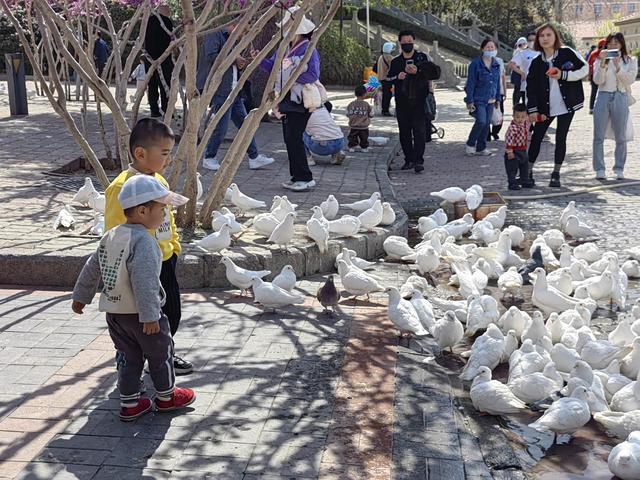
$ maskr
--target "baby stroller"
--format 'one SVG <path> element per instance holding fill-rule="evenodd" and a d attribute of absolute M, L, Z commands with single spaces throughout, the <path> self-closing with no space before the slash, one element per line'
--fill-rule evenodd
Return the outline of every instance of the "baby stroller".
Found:
<path fill-rule="evenodd" d="M 440 139 L 444 138 L 445 132 L 442 127 L 436 127 L 433 123 L 437 118 L 437 107 L 434 94 L 433 93 L 429 93 L 426 99 L 425 106 L 425 115 L 427 123 L 427 129 L 431 131 L 427 135 L 427 142 L 429 139 L 434 134 Z"/>
<path fill-rule="evenodd" d="M 443 138 L 445 134 L 445 130 L 441 127 L 436 127 L 432 122 L 431 124 L 431 133 L 432 135 L 436 135 L 439 139 L 442 139 Z"/>

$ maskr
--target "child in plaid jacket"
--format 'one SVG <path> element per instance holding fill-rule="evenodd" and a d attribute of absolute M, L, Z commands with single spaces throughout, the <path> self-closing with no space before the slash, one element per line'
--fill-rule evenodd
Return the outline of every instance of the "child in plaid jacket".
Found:
<path fill-rule="evenodd" d="M 529 124 L 525 104 L 518 104 L 514 106 L 513 119 L 506 133 L 505 140 L 506 145 L 504 158 L 509 190 L 521 190 L 521 180 L 528 179 L 528 156 L 527 151 L 529 132 Z M 517 173 L 521 175 L 517 179 Z"/>

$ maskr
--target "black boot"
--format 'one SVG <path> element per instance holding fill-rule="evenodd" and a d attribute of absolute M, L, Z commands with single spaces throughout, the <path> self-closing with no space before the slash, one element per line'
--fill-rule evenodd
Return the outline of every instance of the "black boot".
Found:
<path fill-rule="evenodd" d="M 560 178 L 560 173 L 558 172 L 552 172 L 551 179 L 549 185 L 549 187 L 554 187 L 558 188 L 561 187 Z"/>

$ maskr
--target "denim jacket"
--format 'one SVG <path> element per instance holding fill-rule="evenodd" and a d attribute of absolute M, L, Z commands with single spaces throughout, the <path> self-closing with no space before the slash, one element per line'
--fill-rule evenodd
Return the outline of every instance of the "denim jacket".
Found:
<path fill-rule="evenodd" d="M 471 62 L 468 69 L 468 74 L 465 89 L 466 95 L 464 100 L 466 104 L 479 103 L 487 103 L 491 98 L 499 102 L 500 82 L 500 64 L 493 58 L 490 68 L 486 67 L 481 56 Z"/>
<path fill-rule="evenodd" d="M 216 31 L 206 35 L 201 47 L 201 51 L 198 56 L 198 61 L 196 81 L 196 87 L 202 92 L 211 69 L 228 38 L 229 34 L 225 31 Z M 224 74 L 221 80 L 219 87 L 214 96 L 225 98 L 229 96 L 232 90 L 233 74 L 233 67 L 230 67 Z"/>

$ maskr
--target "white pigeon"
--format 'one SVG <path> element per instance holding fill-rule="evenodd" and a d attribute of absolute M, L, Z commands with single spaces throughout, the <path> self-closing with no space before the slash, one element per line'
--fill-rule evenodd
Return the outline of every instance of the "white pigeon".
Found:
<path fill-rule="evenodd" d="M 383 243 L 383 248 L 389 259 L 395 260 L 399 260 L 403 257 L 415 253 L 413 249 L 408 245 L 408 241 L 406 238 L 392 235 L 386 238 Z"/>
<path fill-rule="evenodd" d="M 95 188 L 90 177 L 85 177 L 84 184 L 79 189 L 72 199 L 72 202 L 80 204 L 84 206 L 88 206 L 89 198 L 95 194 L 100 194 Z"/>
<path fill-rule="evenodd" d="M 330 233 L 336 234 L 340 236 L 351 237 L 355 236 L 358 232 L 360 228 L 360 221 L 357 217 L 349 215 L 345 215 L 341 217 L 341 218 L 329 221 L 329 229 Z"/>
<path fill-rule="evenodd" d="M 470 390 L 470 396 L 473 405 L 476 410 L 492 415 L 502 415 L 510 413 L 516 413 L 527 407 L 526 405 L 512 393 L 508 386 L 496 380 L 492 380 L 491 369 L 482 366 L 474 380 Z"/>
<path fill-rule="evenodd" d="M 383 209 L 382 204 L 380 200 L 376 200 L 372 206 L 372 207 L 364 211 L 358 216 L 359 221 L 360 219 L 361 228 L 368 231 L 373 231 L 373 229 L 381 223 L 383 215 Z"/>
<path fill-rule="evenodd" d="M 424 294 L 430 288 L 429 284 L 426 279 L 420 276 L 414 275 L 410 275 L 405 282 L 399 289 L 400 293 L 403 298 L 408 299 L 412 296 L 413 290 L 417 290 Z"/>
<path fill-rule="evenodd" d="M 475 280 L 469 263 L 465 260 L 452 263 L 452 269 L 456 274 L 459 285 L 459 293 L 463 298 L 467 298 L 472 295 L 479 296 L 481 292 Z"/>
<path fill-rule="evenodd" d="M 452 221 L 448 223 L 443 227 L 447 232 L 450 235 L 457 239 L 460 238 L 471 230 L 474 222 L 473 217 L 470 213 L 466 213 L 462 218 Z"/>
<path fill-rule="evenodd" d="M 464 330 L 461 322 L 457 319 L 456 314 L 450 310 L 445 312 L 444 316 L 435 322 L 432 330 L 432 334 L 441 351 L 448 347 L 453 354 L 452 347 L 461 341 L 464 335 Z"/>
<path fill-rule="evenodd" d="M 635 337 L 636 336 L 632 330 L 630 320 L 626 315 L 619 315 L 618 322 L 616 328 L 608 334 L 608 340 L 614 345 L 621 347 L 631 345 Z"/>
<path fill-rule="evenodd" d="M 254 301 L 260 304 L 264 307 L 274 309 L 296 304 L 302 304 L 305 300 L 304 296 L 295 293 L 291 293 L 270 282 L 266 282 L 256 276 L 252 280 L 252 285 L 254 296 Z"/>
<path fill-rule="evenodd" d="M 552 287 L 548 286 L 544 269 L 537 267 L 534 272 L 536 275 L 533 286 L 532 301 L 533 305 L 541 309 L 545 314 L 549 314 L 553 312 L 560 312 L 574 308 L 579 302 L 579 300 L 568 296 L 564 294 Z"/>
<path fill-rule="evenodd" d="M 584 341 L 581 349 L 579 350 L 582 360 L 588 363 L 594 369 L 604 369 L 614 360 L 620 360 L 626 356 L 629 353 L 630 349 L 625 347 L 619 347 L 606 340 L 592 340 L 588 339 Z M 585 332 L 579 332 L 578 336 L 584 336 Z"/>
<path fill-rule="evenodd" d="M 575 366 L 578 361 L 580 361 L 580 356 L 578 352 L 565 346 L 563 343 L 556 343 L 551 350 L 550 355 L 558 370 L 565 373 L 569 373 Z"/>
<path fill-rule="evenodd" d="M 636 337 L 632 344 L 632 351 L 620 361 L 621 371 L 623 374 L 629 378 L 637 378 L 640 371 L 640 337 Z"/>
<path fill-rule="evenodd" d="M 379 225 L 385 226 L 392 225 L 396 220 L 396 216 L 395 212 L 391 206 L 389 202 L 383 202 L 382 205 L 383 211 L 382 215 L 382 219 Z"/>
<path fill-rule="evenodd" d="M 499 288 L 503 294 L 503 299 L 507 294 L 511 294 L 512 299 L 515 298 L 515 294 L 519 292 L 522 288 L 523 284 L 523 280 L 522 275 L 518 273 L 518 267 L 512 266 L 505 272 L 499 277 L 497 283 Z"/>
<path fill-rule="evenodd" d="M 439 227 L 438 221 L 433 218 L 429 216 L 430 217 L 420 217 L 417 224 L 418 232 L 422 235 Z"/>
<path fill-rule="evenodd" d="M 384 291 L 384 287 L 374 278 L 358 268 L 350 267 L 348 265 L 343 259 L 338 262 L 338 269 L 344 290 L 356 297 L 358 296 L 365 295 L 369 296 L 370 293 L 381 291 Z"/>
<path fill-rule="evenodd" d="M 483 188 L 479 185 L 474 185 L 465 190 L 465 199 L 467 206 L 470 211 L 475 211 L 479 207 L 482 202 L 483 198 Z"/>
<path fill-rule="evenodd" d="M 106 198 L 104 194 L 100 194 L 97 192 L 93 192 L 89 197 L 88 201 L 88 205 L 96 212 L 104 214 L 106 205 Z"/>
<path fill-rule="evenodd" d="M 554 436 L 560 434 L 572 434 L 583 426 L 588 423 L 591 417 L 589 406 L 587 402 L 588 394 L 587 388 L 583 386 L 579 386 L 573 391 L 569 397 L 564 397 L 554 401 L 541 417 L 536 421 L 530 424 L 529 427 L 542 432 L 553 432 Z"/>
<path fill-rule="evenodd" d="M 280 221 L 284 220 L 284 219 L 288 213 L 295 213 L 295 206 L 288 200 L 287 196 L 282 196 L 278 202 L 276 207 L 271 210 L 271 214 L 277 218 Z"/>
<path fill-rule="evenodd" d="M 402 298 L 399 291 L 396 287 L 389 287 L 384 290 L 388 295 L 389 299 L 388 308 L 388 317 L 399 331 L 401 335 L 406 333 L 420 337 L 426 336 L 430 333 L 421 324 L 419 316 L 411 302 Z"/>
<path fill-rule="evenodd" d="M 547 281 L 548 285 L 558 290 L 566 295 L 570 295 L 573 291 L 573 285 L 572 276 L 569 268 L 560 268 L 547 274 Z"/>
<path fill-rule="evenodd" d="M 563 232 L 557 229 L 550 229 L 543 232 L 542 237 L 546 243 L 548 247 L 552 249 L 552 251 L 557 252 L 565 241 L 565 237 Z"/>
<path fill-rule="evenodd" d="M 633 259 L 638 260 L 640 260 L 640 245 L 632 247 L 631 247 L 623 251 Z"/>
<path fill-rule="evenodd" d="M 512 248 L 516 248 L 521 246 L 525 239 L 525 236 L 522 228 L 515 225 L 509 225 L 504 229 L 510 233 L 512 244 Z"/>
<path fill-rule="evenodd" d="M 621 270 L 626 274 L 628 278 L 640 278 L 640 262 L 637 260 L 626 260 L 621 267 Z"/>
<path fill-rule="evenodd" d="M 573 251 L 573 255 L 578 259 L 582 259 L 590 263 L 594 262 L 601 258 L 603 252 L 601 250 L 598 246 L 593 243 L 585 243 L 575 247 Z"/>
<path fill-rule="evenodd" d="M 579 221 L 578 217 L 574 216 L 569 216 L 566 221 L 565 232 L 570 236 L 575 239 L 582 239 L 589 238 L 597 236 L 596 232 L 590 227 L 586 224 Z"/>
<path fill-rule="evenodd" d="M 492 244 L 487 247 L 478 247 L 473 252 L 474 255 L 485 258 L 487 260 L 499 263 L 502 267 L 512 266 L 516 266 L 524 263 L 522 259 L 511 250 L 511 241 L 510 232 L 504 231 L 500 233 L 497 244 Z"/>
<path fill-rule="evenodd" d="M 508 382 L 511 383 L 517 378 L 530 373 L 543 371 L 544 367 L 548 362 L 548 361 L 536 348 L 532 343 L 531 340 L 525 340 L 519 350 L 516 350 L 511 356 L 509 360 L 509 371 Z"/>
<path fill-rule="evenodd" d="M 252 224 L 253 228 L 261 235 L 269 237 L 273 232 L 273 231 L 278 225 L 280 223 L 277 218 L 270 213 L 262 213 L 253 217 Z"/>
<path fill-rule="evenodd" d="M 297 280 L 296 276 L 295 271 L 291 265 L 285 265 L 282 269 L 280 273 L 273 279 L 272 283 L 277 286 L 287 291 L 291 292 L 294 288 Z"/>
<path fill-rule="evenodd" d="M 613 287 L 613 274 L 608 271 L 604 271 L 601 275 L 578 282 L 573 282 L 573 286 L 575 290 L 582 286 L 586 286 L 589 297 L 595 300 L 602 300 L 611 298 Z"/>
<path fill-rule="evenodd" d="M 231 233 L 234 234 L 239 233 L 244 230 L 244 226 L 236 221 L 235 215 L 226 207 L 222 207 L 220 211 L 228 221 L 228 222 L 231 227 Z"/>
<path fill-rule="evenodd" d="M 593 417 L 595 421 L 601 425 L 609 436 L 615 437 L 619 439 L 627 438 L 630 433 L 634 431 L 640 430 L 640 409 L 628 412 L 620 412 L 606 411 L 594 413 Z"/>
<path fill-rule="evenodd" d="M 561 388 L 563 384 L 563 380 L 557 371 L 554 363 L 550 362 L 545 366 L 543 371 L 530 373 L 517 378 L 512 381 L 508 385 L 514 395 L 524 402 L 528 404 L 534 403 L 543 400 Z"/>
<path fill-rule="evenodd" d="M 328 250 L 328 246 L 329 232 L 328 225 L 323 224 L 321 221 L 315 218 L 310 218 L 306 223 L 307 233 L 310 238 L 316 243 L 319 249 L 320 253 L 324 253 Z"/>
<path fill-rule="evenodd" d="M 379 192 L 374 192 L 368 199 L 362 200 L 355 202 L 347 204 L 342 204 L 343 207 L 360 212 L 364 212 L 373 206 L 375 202 L 380 200 L 381 196 Z"/>
<path fill-rule="evenodd" d="M 288 246 L 292 241 L 295 234 L 294 225 L 295 213 L 289 212 L 273 231 L 267 241 L 278 245 L 281 250 L 284 245 L 284 249 L 288 251 Z"/>
<path fill-rule="evenodd" d="M 104 215 L 97 212 L 94 216 L 94 220 L 89 232 L 90 234 L 98 236 L 102 236 L 104 232 L 105 224 Z"/>
<path fill-rule="evenodd" d="M 475 223 L 472 228 L 471 231 L 470 239 L 482 241 L 486 245 L 487 245 L 498 240 L 500 232 L 500 230 L 493 227 L 493 226 L 489 221 L 482 220 Z"/>
<path fill-rule="evenodd" d="M 503 205 L 495 212 L 489 213 L 485 218 L 485 220 L 491 223 L 495 228 L 502 229 L 506 220 L 507 210 L 507 206 Z"/>
<path fill-rule="evenodd" d="M 230 230 L 231 228 L 228 224 L 224 224 L 218 232 L 211 233 L 195 243 L 195 245 L 209 252 L 218 252 L 230 246 L 231 242 Z"/>
<path fill-rule="evenodd" d="M 505 337 L 505 344 L 502 355 L 500 360 L 500 364 L 508 363 L 510 358 L 511 354 L 518 349 L 519 343 L 515 330 L 509 330 Z"/>
<path fill-rule="evenodd" d="M 334 195 L 329 195 L 326 200 L 321 203 L 320 207 L 324 216 L 328 220 L 333 220 L 337 215 L 339 208 L 339 204 L 337 200 Z"/>
<path fill-rule="evenodd" d="M 272 273 L 268 270 L 256 271 L 245 269 L 236 265 L 232 260 L 232 259 L 226 256 L 222 256 L 221 262 L 225 267 L 226 279 L 234 286 L 242 290 L 242 294 L 252 286 L 252 281 L 253 277 L 262 278 Z"/>
<path fill-rule="evenodd" d="M 440 260 L 439 256 L 435 250 L 430 246 L 420 249 L 416 254 L 416 258 L 415 262 L 420 274 L 424 275 L 433 273 L 439 268 L 440 264 Z"/>
<path fill-rule="evenodd" d="M 477 331 L 486 329 L 492 324 L 497 322 L 500 316 L 497 301 L 489 295 L 483 295 L 476 298 L 471 297 L 472 299 L 469 303 L 467 311 L 467 318 L 465 335 L 469 336 L 473 336 Z"/>
<path fill-rule="evenodd" d="M 432 307 L 428 300 L 426 300 L 420 291 L 414 288 L 410 301 L 417 313 L 420 321 L 422 325 L 427 331 L 432 332 L 435 322 L 435 315 Z"/>
<path fill-rule="evenodd" d="M 430 215 L 428 216 L 433 219 L 437 222 L 438 226 L 443 226 L 448 222 L 448 218 L 446 212 L 441 208 L 440 208 Z M 640 259 L 640 254 L 639 257 Z"/>
<path fill-rule="evenodd" d="M 370 270 L 374 268 L 377 262 L 371 262 L 358 257 L 355 251 L 343 247 L 342 251 L 336 256 L 335 265 L 337 269 L 339 259 L 344 259 L 347 264 L 351 264 L 358 268 L 362 270 Z"/>
<path fill-rule="evenodd" d="M 266 207 L 266 202 L 255 199 L 241 192 L 237 185 L 233 182 L 229 187 L 231 194 L 231 202 L 239 209 L 242 214 L 247 211 Z"/>
<path fill-rule="evenodd" d="M 430 193 L 431 196 L 435 197 L 440 198 L 446 202 L 453 203 L 465 200 L 466 194 L 464 190 L 458 187 L 449 187 L 442 190 Z"/>
<path fill-rule="evenodd" d="M 614 411 L 627 412 L 635 410 L 640 410 L 640 382 L 636 380 L 623 387 L 617 392 L 613 396 L 610 403 L 610 408 Z"/>
<path fill-rule="evenodd" d="M 230 228 L 230 233 L 233 234 L 240 233 L 243 229 L 242 225 L 235 221 L 235 215 L 233 220 L 220 211 L 212 211 L 212 217 L 211 226 L 213 231 L 219 231 L 222 225 L 228 224 Z"/>
<path fill-rule="evenodd" d="M 491 371 L 498 366 L 501 360 L 505 345 L 505 340 L 504 336 L 498 327 L 494 324 L 489 324 L 485 333 L 476 339 L 471 349 L 471 352 L 467 362 L 458 378 L 468 382 L 476 377 L 481 367 L 488 367 Z"/>
<path fill-rule="evenodd" d="M 200 201 L 203 195 L 203 186 L 201 180 L 201 175 L 198 171 L 197 174 L 197 190 L 196 201 Z"/>
<path fill-rule="evenodd" d="M 621 480 L 636 480 L 640 479 L 640 431 L 634 431 L 629 434 L 627 440 L 613 447 L 609 455 L 607 463 L 611 473 Z"/>
<path fill-rule="evenodd" d="M 542 236 L 538 235 L 532 244 L 529 250 L 530 256 L 533 256 L 534 252 L 539 246 L 543 261 L 545 267 L 558 267 L 559 263 L 552 250 L 546 243 Z"/>
<path fill-rule="evenodd" d="M 75 219 L 72 213 L 72 207 L 69 205 L 65 205 L 60 211 L 56 217 L 53 224 L 53 230 L 57 230 L 60 227 L 67 228 L 71 228 L 75 223 Z"/>
<path fill-rule="evenodd" d="M 527 324 L 531 319 L 527 313 L 520 310 L 515 306 L 511 306 L 499 319 L 497 323 L 504 333 L 510 330 L 514 330 L 518 339 L 520 339 Z"/>
<path fill-rule="evenodd" d="M 569 216 L 578 216 L 578 211 L 576 207 L 576 201 L 570 201 L 565 208 L 562 213 L 559 220 L 560 228 L 563 231 L 565 231 L 566 223 Z"/>
<path fill-rule="evenodd" d="M 282 197 L 278 195 L 274 195 L 271 206 L 269 211 L 272 212 L 277 208 L 278 208 L 281 202 L 282 198 Z"/>

